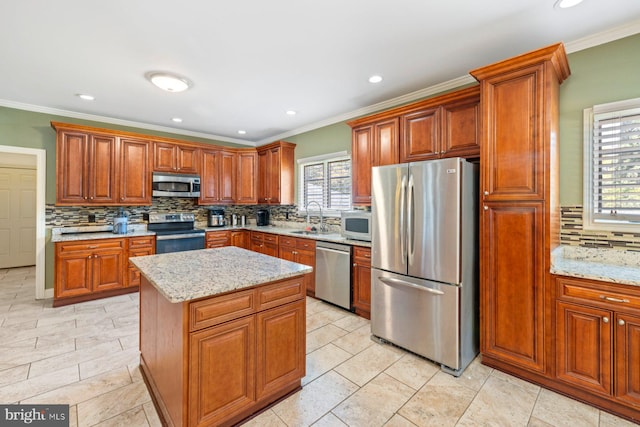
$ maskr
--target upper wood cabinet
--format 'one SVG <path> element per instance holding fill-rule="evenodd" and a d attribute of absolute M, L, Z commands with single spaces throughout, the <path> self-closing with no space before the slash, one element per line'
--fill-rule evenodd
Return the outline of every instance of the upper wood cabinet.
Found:
<path fill-rule="evenodd" d="M 283 141 L 279 141 L 264 146 L 258 147 L 257 151 L 258 159 L 258 204 L 281 204 L 286 205 L 293 204 L 294 200 L 294 184 L 295 180 L 294 167 L 294 154 L 295 144 Z"/>
<path fill-rule="evenodd" d="M 237 155 L 236 194 L 236 204 L 255 204 L 258 202 L 257 189 L 258 167 L 258 156 L 256 150 L 238 150 Z"/>
<path fill-rule="evenodd" d="M 152 192 L 151 185 L 151 169 L 149 151 L 150 146 L 148 141 L 125 138 L 120 138 L 120 158 L 118 172 L 120 184 L 118 203 L 126 205 L 150 205 Z"/>
<path fill-rule="evenodd" d="M 199 148 L 191 146 L 156 141 L 154 144 L 154 159 L 153 170 L 157 172 L 171 172 L 189 174 L 197 174 L 199 171 Z"/>
<path fill-rule="evenodd" d="M 201 182 L 201 195 L 199 199 L 199 204 L 203 205 L 210 204 L 232 204 L 236 202 L 236 181 L 237 157 L 235 152 L 224 150 L 201 150 L 201 156 L 202 162 L 200 170 Z"/>
<path fill-rule="evenodd" d="M 352 133 L 352 201 L 354 205 L 371 205 L 371 169 L 374 164 L 373 159 L 373 125 L 367 124 L 353 128 Z"/>

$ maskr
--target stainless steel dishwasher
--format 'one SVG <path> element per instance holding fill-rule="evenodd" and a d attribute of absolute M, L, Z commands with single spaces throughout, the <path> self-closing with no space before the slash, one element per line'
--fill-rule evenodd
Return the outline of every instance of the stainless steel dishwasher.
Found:
<path fill-rule="evenodd" d="M 319 241 L 316 244 L 316 286 L 315 293 L 316 297 L 344 308 L 350 311 L 351 299 L 350 281 L 351 263 L 351 246 L 342 244 Z"/>

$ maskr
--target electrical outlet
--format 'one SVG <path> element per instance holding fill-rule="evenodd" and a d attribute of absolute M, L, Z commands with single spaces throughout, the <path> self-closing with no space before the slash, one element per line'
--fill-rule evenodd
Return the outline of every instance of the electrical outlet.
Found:
<path fill-rule="evenodd" d="M 96 215 L 94 214 L 88 214 L 88 222 L 91 223 L 95 223 L 96 221 Z"/>
<path fill-rule="evenodd" d="M 285 212 L 285 219 L 288 220 L 289 220 L 289 212 Z"/>
<path fill-rule="evenodd" d="M 145 221 L 149 221 L 149 214 L 147 213 L 143 213 L 142 216 L 143 220 Z"/>

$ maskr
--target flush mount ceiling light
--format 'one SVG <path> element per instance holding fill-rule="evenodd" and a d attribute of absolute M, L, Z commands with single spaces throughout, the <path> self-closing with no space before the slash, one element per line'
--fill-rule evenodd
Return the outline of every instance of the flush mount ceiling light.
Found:
<path fill-rule="evenodd" d="M 577 5 L 583 1 L 584 0 L 559 0 L 555 3 L 555 7 L 558 8 L 564 9 L 573 7 Z"/>
<path fill-rule="evenodd" d="M 238 130 L 237 132 L 238 134 L 243 135 L 247 133 L 245 130 Z"/>
<path fill-rule="evenodd" d="M 297 114 L 297 112 L 293 110 L 287 110 L 286 113 L 288 115 L 293 116 Z"/>
<path fill-rule="evenodd" d="M 90 101 L 91 101 L 95 100 L 95 97 L 91 95 L 85 94 L 77 94 L 75 95 L 83 100 Z"/>
<path fill-rule="evenodd" d="M 382 81 L 383 80 L 381 76 L 377 75 L 374 75 L 370 77 L 368 81 L 371 83 L 378 83 Z"/>
<path fill-rule="evenodd" d="M 159 88 L 166 91 L 171 92 L 181 92 L 186 90 L 192 86 L 192 82 L 186 78 L 171 73 L 163 72 L 148 72 L 145 76 L 149 81 Z"/>
<path fill-rule="evenodd" d="M 173 119 L 172 117 L 172 121 L 177 123 L 181 123 L 183 120 L 183 119 L 178 117 L 174 117 Z"/>

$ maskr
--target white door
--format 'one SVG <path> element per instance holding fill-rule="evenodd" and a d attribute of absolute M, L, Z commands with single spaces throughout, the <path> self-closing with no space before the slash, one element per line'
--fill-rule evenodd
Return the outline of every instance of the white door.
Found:
<path fill-rule="evenodd" d="M 0 171 L 0 268 L 6 268 L 35 265 L 36 219 L 36 170 L 32 169 L 6 168 L 2 167 Z"/>

